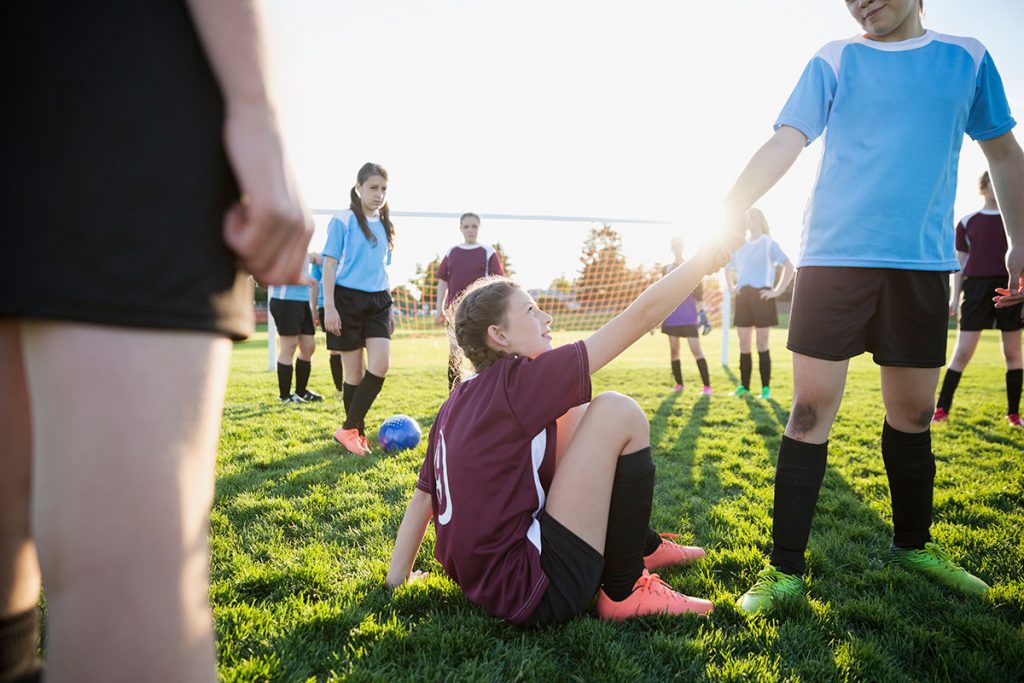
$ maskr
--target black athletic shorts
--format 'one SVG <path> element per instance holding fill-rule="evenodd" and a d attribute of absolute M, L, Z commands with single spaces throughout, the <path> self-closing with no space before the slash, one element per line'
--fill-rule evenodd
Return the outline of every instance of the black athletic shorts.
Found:
<path fill-rule="evenodd" d="M 669 336 L 682 337 L 698 337 L 698 329 L 696 325 L 663 325 L 661 327 L 661 332 Z"/>
<path fill-rule="evenodd" d="M 315 328 L 311 310 L 307 302 L 271 298 L 270 303 L 270 312 L 273 318 L 278 334 L 284 336 L 315 335 Z"/>
<path fill-rule="evenodd" d="M 532 615 L 522 625 L 529 628 L 564 623 L 582 614 L 587 608 L 599 588 L 604 565 L 603 555 L 549 515 L 545 514 L 540 518 L 541 542 L 541 566 L 550 583 Z"/>
<path fill-rule="evenodd" d="M 185 2 L 153 1 L 119 9 L 91 3 L 0 2 L 0 58 L 5 105 L 0 110 L 0 150 L 3 160 L 0 190 L 0 317 L 74 321 L 122 327 L 199 331 L 243 338 L 253 330 L 252 284 L 221 237 L 225 211 L 239 199 L 239 190 L 223 146 L 224 102 Z"/>
<path fill-rule="evenodd" d="M 844 267 L 802 267 L 797 272 L 787 346 L 793 352 L 825 360 L 846 360 L 867 351 L 872 353 L 875 364 L 885 366 L 933 368 L 945 365 L 948 327 L 949 280 L 947 271 L 918 271 L 895 269 Z"/>
<path fill-rule="evenodd" d="M 736 296 L 734 323 L 734 327 L 772 327 L 778 324 L 778 318 L 775 300 L 771 299 L 765 300 L 760 297 L 760 292 L 772 290 L 768 287 L 758 288 L 743 286 Z"/>
<path fill-rule="evenodd" d="M 961 304 L 960 329 L 966 331 L 979 331 L 995 327 L 1002 331 L 1011 331 L 1020 330 L 1024 325 L 1021 320 L 1022 303 L 1006 308 L 996 308 L 992 299 L 996 295 L 995 288 L 1006 288 L 1008 277 L 977 278 L 964 276 L 963 281 L 963 300 Z"/>
<path fill-rule="evenodd" d="M 391 339 L 390 326 L 392 299 L 388 291 L 368 292 L 339 286 L 335 286 L 335 305 L 340 317 L 342 326 L 341 335 L 332 340 L 333 335 L 328 335 L 328 350 L 349 351 L 360 349 L 365 346 L 365 340 L 371 338 L 382 338 Z"/>

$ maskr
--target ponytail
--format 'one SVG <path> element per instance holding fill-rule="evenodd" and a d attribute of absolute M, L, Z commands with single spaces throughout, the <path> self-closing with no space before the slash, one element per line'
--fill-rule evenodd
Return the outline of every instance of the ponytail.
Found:
<path fill-rule="evenodd" d="M 362 166 L 357 174 L 357 183 L 350 191 L 350 208 L 355 215 L 362 231 L 367 240 L 376 245 L 377 239 L 370 229 L 363 207 L 361 199 L 358 194 L 356 188 L 362 185 L 372 176 L 379 176 L 388 181 L 388 175 L 385 169 L 378 164 L 368 162 Z M 379 210 L 381 221 L 385 229 L 389 249 L 393 249 L 395 232 L 393 224 L 390 219 L 390 212 L 387 202 Z"/>

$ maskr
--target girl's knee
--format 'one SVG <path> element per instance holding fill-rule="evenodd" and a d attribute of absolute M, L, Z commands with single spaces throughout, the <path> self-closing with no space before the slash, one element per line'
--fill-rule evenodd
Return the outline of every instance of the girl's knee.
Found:
<path fill-rule="evenodd" d="M 626 429 L 631 434 L 637 436 L 649 435 L 649 423 L 643 410 L 634 399 L 626 395 L 611 390 L 600 394 L 592 399 L 588 413 L 596 407 L 602 415 L 601 420 L 604 424 L 613 424 L 617 427 Z"/>

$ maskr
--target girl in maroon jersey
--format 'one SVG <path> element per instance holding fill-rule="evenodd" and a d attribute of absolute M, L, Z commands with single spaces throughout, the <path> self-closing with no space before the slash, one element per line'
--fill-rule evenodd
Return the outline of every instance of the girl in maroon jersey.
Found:
<path fill-rule="evenodd" d="M 468 289 L 456 306 L 452 328 L 460 348 L 478 373 L 461 383 L 442 406 L 433 425 L 419 479 L 400 528 L 386 582 L 393 587 L 423 574 L 410 572 L 430 518 L 436 525 L 435 556 L 472 602 L 513 623 L 534 626 L 564 622 L 584 612 L 596 592 L 600 618 L 621 619 L 653 613 L 709 613 L 713 603 L 677 593 L 649 570 L 694 560 L 705 555 L 700 548 L 682 546 L 648 528 L 655 477 L 646 415 L 633 399 L 610 391 L 591 398 L 590 375 L 603 367 L 675 309 L 705 275 L 721 267 L 741 240 L 735 231 L 726 245 L 707 249 L 647 289 L 626 310 L 583 341 L 552 349 L 549 315 L 540 310 L 528 293 L 504 277 L 482 279 Z"/>

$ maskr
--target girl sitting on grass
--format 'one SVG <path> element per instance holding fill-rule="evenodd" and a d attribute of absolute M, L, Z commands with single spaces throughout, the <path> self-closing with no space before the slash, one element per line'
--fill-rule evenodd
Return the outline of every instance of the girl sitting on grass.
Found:
<path fill-rule="evenodd" d="M 650 447 L 648 419 L 636 401 L 619 393 L 605 392 L 591 399 L 591 377 L 675 309 L 705 275 L 723 266 L 730 250 L 716 246 L 687 261 L 645 291 L 626 310 L 583 341 L 552 349 L 551 316 L 541 311 L 528 293 L 503 276 L 480 279 L 448 311 L 454 311 L 453 331 L 459 347 L 478 373 L 458 386 L 442 406 L 433 425 L 417 485 L 400 527 L 386 582 L 390 588 L 424 575 L 410 572 L 430 518 L 436 526 L 435 557 L 470 600 L 495 615 L 520 625 L 537 626 L 564 622 L 584 612 L 596 592 L 599 618 L 621 619 L 655 613 L 706 614 L 713 610 L 712 602 L 676 593 L 650 569 L 689 562 L 706 555 L 701 548 L 681 546 L 649 529 L 655 469 Z M 737 247 L 741 238 L 732 236 L 729 248 Z"/>

